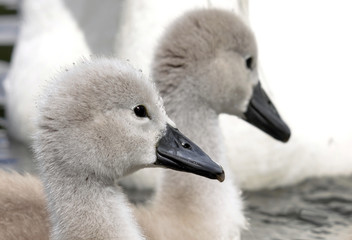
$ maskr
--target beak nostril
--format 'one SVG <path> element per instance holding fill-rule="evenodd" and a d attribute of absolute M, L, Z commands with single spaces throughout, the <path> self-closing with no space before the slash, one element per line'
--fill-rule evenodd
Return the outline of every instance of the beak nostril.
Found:
<path fill-rule="evenodd" d="M 184 148 L 189 149 L 191 148 L 190 144 L 186 142 L 182 142 L 181 144 Z"/>

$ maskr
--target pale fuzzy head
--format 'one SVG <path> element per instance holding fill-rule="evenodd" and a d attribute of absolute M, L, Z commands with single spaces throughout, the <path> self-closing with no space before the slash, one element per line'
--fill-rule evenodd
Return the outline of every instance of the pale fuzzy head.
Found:
<path fill-rule="evenodd" d="M 34 146 L 41 166 L 45 168 L 45 172 L 58 168 L 67 175 L 78 174 L 89 176 L 94 175 L 103 179 L 115 179 L 143 167 L 151 166 L 156 160 L 156 145 L 166 128 L 166 124 L 169 120 L 165 114 L 161 101 L 152 83 L 145 79 L 142 74 L 126 62 L 103 58 L 92 60 L 85 60 L 62 73 L 47 87 L 44 95 L 39 103 L 39 116 L 37 122 L 39 129 L 35 136 L 35 142 Z M 144 117 L 138 117 L 133 109 L 140 104 L 146 107 L 148 116 Z"/>
<path fill-rule="evenodd" d="M 248 103 L 252 95 L 253 87 L 258 83 L 257 70 L 257 52 L 255 39 L 249 28 L 234 14 L 221 10 L 211 9 L 213 10 L 198 10 L 187 13 L 174 22 L 165 33 L 157 49 L 154 61 L 154 78 L 165 102 L 176 102 L 178 96 L 190 95 L 194 101 L 201 101 L 219 113 L 227 113 L 241 116 L 246 111 Z"/>

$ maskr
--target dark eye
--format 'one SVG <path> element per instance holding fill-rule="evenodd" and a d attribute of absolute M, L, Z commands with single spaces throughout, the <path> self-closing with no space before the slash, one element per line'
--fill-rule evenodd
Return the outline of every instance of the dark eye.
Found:
<path fill-rule="evenodd" d="M 148 117 L 147 110 L 145 107 L 146 106 L 140 105 L 139 105 L 134 108 L 134 112 L 136 115 L 137 116 L 142 118 L 147 117 Z"/>
<path fill-rule="evenodd" d="M 252 57 L 248 57 L 246 60 L 246 67 L 251 70 L 252 70 L 253 66 L 253 58 Z"/>

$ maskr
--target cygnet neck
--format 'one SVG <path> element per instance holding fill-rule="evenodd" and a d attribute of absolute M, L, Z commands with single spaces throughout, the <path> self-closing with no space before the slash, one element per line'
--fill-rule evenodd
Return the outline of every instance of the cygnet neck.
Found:
<path fill-rule="evenodd" d="M 85 176 L 81 174 L 71 174 L 74 172 L 64 172 L 62 167 L 58 165 L 49 163 L 44 167 L 50 167 L 50 170 L 46 169 L 45 174 L 42 174 L 44 184 L 48 199 L 48 208 L 50 212 L 52 228 L 51 237 L 52 240 L 65 239 L 69 240 L 78 239 L 100 239 L 104 240 L 121 239 L 132 239 L 139 240 L 144 239 L 139 229 L 128 205 L 128 201 L 125 197 L 120 188 L 113 185 L 113 181 L 105 178 L 99 178 L 92 174 Z"/>

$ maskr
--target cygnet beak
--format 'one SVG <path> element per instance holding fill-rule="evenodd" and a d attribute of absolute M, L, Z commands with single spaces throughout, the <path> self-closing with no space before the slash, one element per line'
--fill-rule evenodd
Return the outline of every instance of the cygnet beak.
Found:
<path fill-rule="evenodd" d="M 167 124 L 166 131 L 165 135 L 159 140 L 157 148 L 156 147 L 157 159 L 154 165 L 159 165 L 163 167 L 169 168 L 174 170 L 192 173 L 212 179 L 216 179 L 221 182 L 225 180 L 225 175 L 223 170 L 221 166 L 216 163 L 199 147 L 182 134 L 179 130 Z"/>
<path fill-rule="evenodd" d="M 252 97 L 248 106 L 247 110 L 244 114 L 246 121 L 257 127 L 268 134 L 274 138 L 283 142 L 287 142 L 289 140 L 291 133 L 289 128 L 286 124 L 281 118 L 278 112 L 273 104 L 267 95 L 259 82 L 254 89 Z"/>

